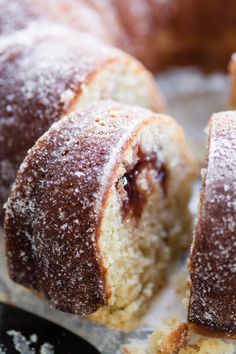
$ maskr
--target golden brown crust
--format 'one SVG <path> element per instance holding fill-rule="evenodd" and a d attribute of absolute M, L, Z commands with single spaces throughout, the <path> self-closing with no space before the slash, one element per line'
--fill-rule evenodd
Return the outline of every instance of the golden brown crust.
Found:
<path fill-rule="evenodd" d="M 205 168 L 203 172 L 203 189 L 201 193 L 199 205 L 199 213 L 194 235 L 194 239 L 189 266 L 191 280 L 190 287 L 191 294 L 188 312 L 188 319 L 193 329 L 201 333 L 217 336 L 223 336 L 231 338 L 236 338 L 236 294 L 235 271 L 236 233 L 235 227 L 236 203 L 236 112 L 227 112 L 219 113 L 213 116 L 209 124 L 209 138 L 207 158 Z"/>

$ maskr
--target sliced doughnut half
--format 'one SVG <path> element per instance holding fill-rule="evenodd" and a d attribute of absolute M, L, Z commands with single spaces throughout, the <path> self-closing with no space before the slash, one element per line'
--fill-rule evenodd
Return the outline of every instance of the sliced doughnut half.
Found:
<path fill-rule="evenodd" d="M 208 130 L 208 147 L 205 166 L 202 172 L 203 184 L 199 202 L 198 218 L 196 224 L 189 266 L 191 280 L 190 289 L 191 294 L 188 312 L 188 319 L 193 329 L 201 333 L 215 336 L 236 338 L 236 215 L 236 111 L 232 111 L 214 114 L 210 120 Z"/>
<path fill-rule="evenodd" d="M 172 260 L 177 258 L 190 242 L 191 230 L 191 217 L 188 208 L 192 185 L 196 171 L 195 163 L 188 149 L 182 129 L 172 118 L 141 108 L 108 101 L 102 101 L 88 106 L 77 113 L 72 113 L 54 124 L 36 143 L 30 151 L 21 166 L 7 204 L 5 222 L 8 265 L 11 278 L 17 282 L 36 291 L 43 296 L 55 307 L 60 310 L 78 314 L 89 315 L 93 319 L 114 328 L 126 330 L 135 327 L 156 292 L 165 281 L 166 273 Z"/>

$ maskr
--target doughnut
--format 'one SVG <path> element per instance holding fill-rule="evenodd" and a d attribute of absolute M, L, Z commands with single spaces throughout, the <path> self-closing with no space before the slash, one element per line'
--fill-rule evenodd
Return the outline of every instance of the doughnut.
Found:
<path fill-rule="evenodd" d="M 0 40 L 0 219 L 3 213 L 2 206 L 7 198 L 10 187 L 15 178 L 15 174 L 27 151 L 42 134 L 49 128 L 51 124 L 59 119 L 65 114 L 92 101 L 109 98 L 132 104 L 138 104 L 157 111 L 163 110 L 163 99 L 150 73 L 138 62 L 120 50 L 104 45 L 89 35 L 72 31 L 53 25 L 48 25 L 41 29 L 31 28 L 21 31 L 14 35 L 5 37 Z"/>
<path fill-rule="evenodd" d="M 45 23 L 52 22 L 65 25 L 74 29 L 92 34 L 108 43 L 120 48 L 133 55 L 144 63 L 151 71 L 158 72 L 175 66 L 186 65 L 196 65 L 206 70 L 225 69 L 230 56 L 236 49 L 235 39 L 236 31 L 236 4 L 234 0 L 227 0 L 227 7 L 224 0 L 170 0 L 166 1 L 160 0 L 137 0 L 133 1 L 121 0 L 42 0 L 38 1 L 26 0 L 0 0 L 0 34 L 4 35 L 26 27 L 33 23 L 39 27 Z"/>
<path fill-rule="evenodd" d="M 236 227 L 236 111 L 231 111 L 214 114 L 209 123 L 208 148 L 205 166 L 202 173 L 203 177 L 203 185 L 200 197 L 198 214 L 189 264 L 190 280 L 190 299 L 188 311 L 188 319 L 193 329 L 201 333 L 217 336 L 236 338 L 236 283 L 235 279 Z"/>
<path fill-rule="evenodd" d="M 29 151 L 19 170 L 6 206 L 5 228 L 6 234 L 6 251 L 10 276 L 16 282 L 35 291 L 57 309 L 67 312 L 87 316 L 114 329 L 129 330 L 135 327 L 158 289 L 163 285 L 166 272 L 173 260 L 177 258 L 189 244 L 191 235 L 191 216 L 188 207 L 192 186 L 196 173 L 196 164 L 188 149 L 183 132 L 174 119 L 161 114 L 153 113 L 147 109 L 110 101 L 100 101 L 89 105 L 64 117 L 53 125 L 36 143 Z"/>

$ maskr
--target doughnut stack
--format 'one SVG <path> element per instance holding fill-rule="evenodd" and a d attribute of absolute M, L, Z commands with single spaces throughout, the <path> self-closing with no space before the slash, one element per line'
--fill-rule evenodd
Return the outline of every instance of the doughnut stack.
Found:
<path fill-rule="evenodd" d="M 130 2 L 122 0 L 43 0 L 39 2 L 27 0 L 0 0 L 0 216 L 3 220 L 3 205 L 5 201 L 5 217 L 6 251 L 10 276 L 16 282 L 32 290 L 58 310 L 86 316 L 114 329 L 130 330 L 136 326 L 160 287 L 164 285 L 169 266 L 190 246 L 192 218 L 188 208 L 193 183 L 197 175 L 197 165 L 186 143 L 184 133 L 174 119 L 163 114 L 165 101 L 152 75 L 145 66 L 155 72 L 177 65 L 197 65 L 206 70 L 224 68 L 229 57 L 236 48 L 236 4 L 231 0 L 226 8 L 222 0 L 204 2 L 195 0 L 138 0 Z M 215 115 L 210 122 L 209 144 L 197 222 L 189 265 L 191 294 L 188 317 L 191 327 L 200 332 L 236 337 L 236 318 L 234 310 L 235 284 L 234 248 L 236 195 L 235 190 L 235 112 Z M 235 59 L 233 55 L 230 66 L 232 90 L 231 105 L 235 106 Z"/>

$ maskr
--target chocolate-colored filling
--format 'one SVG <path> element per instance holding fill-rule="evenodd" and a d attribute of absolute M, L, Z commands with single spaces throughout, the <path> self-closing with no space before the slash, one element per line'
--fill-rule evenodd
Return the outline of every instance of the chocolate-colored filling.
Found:
<path fill-rule="evenodd" d="M 144 153 L 139 147 L 137 154 L 137 159 L 135 165 L 130 168 L 123 176 L 121 180 L 121 184 L 125 192 L 122 198 L 122 215 L 124 219 L 130 217 L 134 217 L 137 222 L 140 218 L 147 201 L 148 196 L 156 190 L 157 184 L 161 185 L 163 191 L 165 194 L 166 176 L 166 168 L 162 163 L 158 161 L 156 153 Z M 141 175 L 145 178 L 146 183 L 146 187 L 144 189 L 141 184 L 138 180 Z"/>

